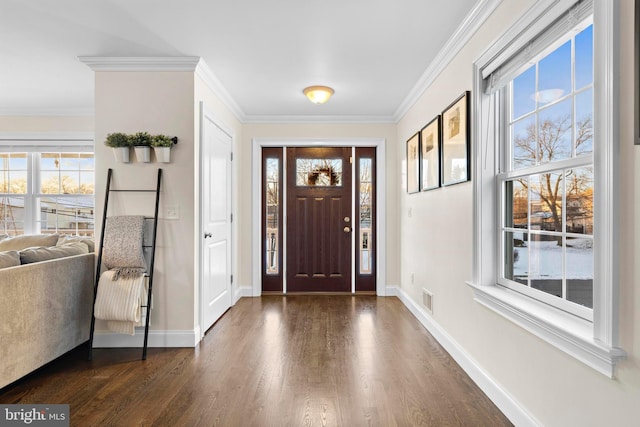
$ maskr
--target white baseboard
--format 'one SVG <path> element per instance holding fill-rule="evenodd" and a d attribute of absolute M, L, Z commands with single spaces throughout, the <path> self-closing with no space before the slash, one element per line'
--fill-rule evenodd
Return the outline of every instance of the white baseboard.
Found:
<path fill-rule="evenodd" d="M 254 296 L 252 287 L 250 286 L 242 286 L 244 287 L 239 287 L 235 289 L 233 302 L 234 306 L 235 304 L 240 298 L 247 297 L 252 297 Z"/>
<path fill-rule="evenodd" d="M 192 330 L 150 330 L 148 336 L 148 347 L 196 347 L 200 340 L 200 334 L 199 327 Z M 135 348 L 143 346 L 144 336 L 144 328 L 136 328 L 136 332 L 133 336 L 115 333 L 108 331 L 95 331 L 93 346 L 95 348 L 116 348 L 131 347 Z"/>
<path fill-rule="evenodd" d="M 399 294 L 399 287 L 396 285 L 387 285 L 386 288 L 386 295 L 384 296 L 398 296 Z"/>
<path fill-rule="evenodd" d="M 417 304 L 400 288 L 394 287 L 398 297 L 409 310 L 445 349 L 470 377 L 515 426 L 537 426 L 541 425 L 532 415 L 527 412 L 523 406 L 489 376 L 475 360 L 471 358 L 467 352 L 428 314 L 424 308 Z M 388 293 L 391 287 L 387 287 Z"/>

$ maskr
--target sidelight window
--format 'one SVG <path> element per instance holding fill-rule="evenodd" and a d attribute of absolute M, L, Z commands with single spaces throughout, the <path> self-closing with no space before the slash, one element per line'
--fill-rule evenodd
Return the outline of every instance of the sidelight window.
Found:
<path fill-rule="evenodd" d="M 278 158 L 266 158 L 266 180 L 265 184 L 266 198 L 266 233 L 265 237 L 266 247 L 266 274 L 270 275 L 279 274 L 279 260 L 280 244 L 279 240 L 280 218 L 279 211 L 280 213 L 280 182 L 279 171 L 280 167 Z"/>

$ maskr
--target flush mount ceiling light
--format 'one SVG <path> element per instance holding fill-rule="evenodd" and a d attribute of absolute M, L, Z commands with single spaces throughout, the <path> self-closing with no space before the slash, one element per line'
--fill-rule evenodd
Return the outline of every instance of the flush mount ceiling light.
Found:
<path fill-rule="evenodd" d="M 332 88 L 325 86 L 310 86 L 303 90 L 304 95 L 312 102 L 316 104 L 323 104 L 334 94 L 334 90 Z"/>

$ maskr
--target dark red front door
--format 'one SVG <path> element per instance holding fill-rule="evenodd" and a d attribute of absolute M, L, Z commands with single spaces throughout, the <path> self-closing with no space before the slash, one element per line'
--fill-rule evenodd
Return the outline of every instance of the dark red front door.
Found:
<path fill-rule="evenodd" d="M 351 148 L 345 147 L 287 148 L 287 292 L 351 292 L 351 257 L 352 203 Z"/>

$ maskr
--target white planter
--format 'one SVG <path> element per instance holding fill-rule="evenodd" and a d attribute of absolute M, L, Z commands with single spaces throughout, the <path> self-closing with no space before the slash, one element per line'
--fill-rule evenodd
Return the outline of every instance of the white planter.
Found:
<path fill-rule="evenodd" d="M 134 148 L 135 150 L 136 158 L 138 162 L 146 162 L 144 163 L 150 162 L 150 147 L 148 146 L 135 146 Z"/>
<path fill-rule="evenodd" d="M 155 152 L 156 159 L 160 162 L 166 163 L 170 163 L 170 161 L 171 147 L 153 147 Z"/>
<path fill-rule="evenodd" d="M 125 163 L 129 163 L 130 159 L 130 151 L 129 147 L 112 147 L 115 158 L 117 162 Z"/>

